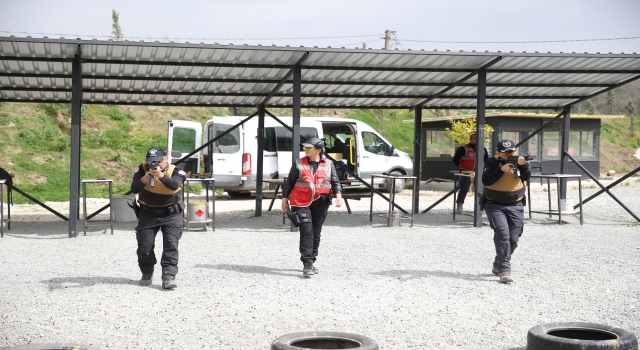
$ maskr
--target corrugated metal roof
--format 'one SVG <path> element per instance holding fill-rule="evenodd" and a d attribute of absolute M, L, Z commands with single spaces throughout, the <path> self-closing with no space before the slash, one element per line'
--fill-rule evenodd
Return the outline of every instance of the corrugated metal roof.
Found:
<path fill-rule="evenodd" d="M 346 108 L 475 108 L 477 101 L 477 70 L 487 65 L 486 107 L 492 109 L 506 108 L 523 109 L 559 108 L 640 78 L 640 55 L 564 54 L 408 51 L 326 49 L 280 47 L 158 43 L 0 37 L 0 101 L 66 102 L 71 100 L 72 60 L 80 47 L 82 63 L 83 101 L 87 103 L 207 105 L 222 106 L 255 106 L 272 96 L 266 105 L 291 107 L 293 102 L 292 66 L 300 61 L 302 73 L 301 107 Z"/>

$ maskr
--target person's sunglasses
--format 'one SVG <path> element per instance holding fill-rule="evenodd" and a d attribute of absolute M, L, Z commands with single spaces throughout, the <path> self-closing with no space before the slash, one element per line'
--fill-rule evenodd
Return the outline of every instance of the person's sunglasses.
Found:
<path fill-rule="evenodd" d="M 309 151 L 315 149 L 315 147 L 303 147 L 303 149 Z"/>
<path fill-rule="evenodd" d="M 513 150 L 507 150 L 505 151 L 500 151 L 500 153 L 504 154 L 508 154 L 516 152 Z"/>

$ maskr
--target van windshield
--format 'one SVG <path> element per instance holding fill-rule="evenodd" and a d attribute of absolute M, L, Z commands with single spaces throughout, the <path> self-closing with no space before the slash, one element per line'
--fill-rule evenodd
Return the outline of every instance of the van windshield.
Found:
<path fill-rule="evenodd" d="M 212 144 L 213 153 L 235 153 L 240 150 L 239 139 L 239 128 L 234 129 Z M 236 125 L 218 124 L 214 124 L 214 138 L 217 137 Z"/>
<path fill-rule="evenodd" d="M 283 127 L 277 127 L 275 128 L 277 140 L 277 149 L 279 152 L 286 151 L 292 151 L 292 133 L 287 129 Z M 308 139 L 312 137 L 318 137 L 317 129 L 310 127 L 300 127 L 300 137 L 301 141 Z M 298 146 L 298 150 L 302 152 L 302 146 Z"/>

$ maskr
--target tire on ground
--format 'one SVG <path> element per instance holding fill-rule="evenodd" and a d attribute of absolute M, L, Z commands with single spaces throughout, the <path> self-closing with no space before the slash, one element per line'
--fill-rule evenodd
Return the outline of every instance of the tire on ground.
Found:
<path fill-rule="evenodd" d="M 396 179 L 395 182 L 395 193 L 400 193 L 405 187 L 405 180 L 403 179 Z M 388 193 L 390 192 L 391 184 L 391 179 L 385 179 L 383 190 L 383 191 Z M 405 174 L 403 174 L 399 171 L 393 171 L 389 173 L 392 175 L 398 176 L 402 176 Z"/>
<path fill-rule="evenodd" d="M 318 349 L 346 349 L 369 350 L 378 350 L 379 348 L 375 341 L 365 336 L 355 334 L 338 332 L 317 331 L 319 332 L 300 332 L 288 334 L 275 339 L 272 343 L 271 350 Z"/>
<path fill-rule="evenodd" d="M 626 350 L 638 350 L 638 342 L 635 335 L 623 329 L 599 324 L 575 322 L 566 322 L 562 323 L 551 323 L 541 324 L 533 327 L 528 331 L 527 340 L 527 350 L 534 350 L 571 349 L 578 350 L 586 349 L 595 350 L 605 349 Z"/>

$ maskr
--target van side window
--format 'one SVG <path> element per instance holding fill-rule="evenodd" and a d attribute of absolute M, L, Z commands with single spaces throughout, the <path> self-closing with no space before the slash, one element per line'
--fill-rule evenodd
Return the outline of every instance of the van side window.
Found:
<path fill-rule="evenodd" d="M 172 149 L 181 152 L 185 155 L 192 152 L 195 148 L 196 140 L 196 131 L 192 129 L 180 128 L 175 127 L 173 131 L 172 144 Z"/>
<path fill-rule="evenodd" d="M 292 151 L 292 133 L 287 129 L 283 127 L 277 127 L 275 128 L 277 139 L 277 151 L 281 152 L 284 151 Z M 300 137 L 301 141 L 313 137 L 318 137 L 317 131 L 315 128 L 305 127 L 300 127 Z M 302 151 L 302 147 L 298 146 L 299 151 Z"/>
<path fill-rule="evenodd" d="M 383 155 L 387 155 L 390 150 L 390 146 L 377 135 L 373 133 L 369 132 L 362 132 L 363 144 L 365 151 L 376 154 Z"/>
<path fill-rule="evenodd" d="M 265 142 L 264 147 L 264 151 L 271 152 L 277 152 L 277 142 L 275 128 L 271 127 L 266 127 L 264 133 Z"/>
<path fill-rule="evenodd" d="M 240 150 L 239 139 L 239 128 L 236 128 L 215 142 L 213 144 L 213 153 L 221 153 L 225 154 L 234 153 L 238 152 Z M 214 124 L 214 133 L 213 138 L 217 137 L 234 126 L 235 125 L 218 124 Z"/>

